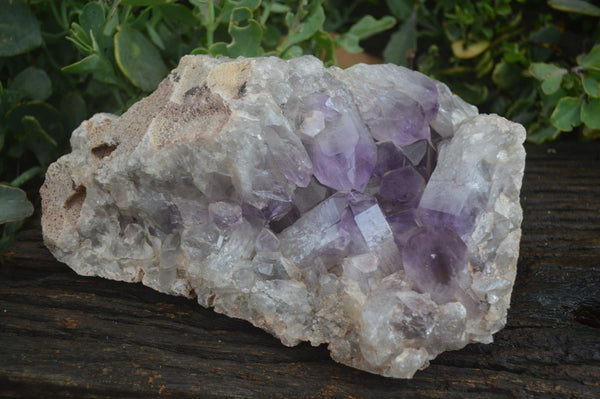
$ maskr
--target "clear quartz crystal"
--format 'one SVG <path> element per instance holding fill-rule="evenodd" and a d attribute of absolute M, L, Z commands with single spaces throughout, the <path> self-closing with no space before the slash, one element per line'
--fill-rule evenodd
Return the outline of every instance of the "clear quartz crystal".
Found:
<path fill-rule="evenodd" d="M 196 297 L 199 303 L 234 317 L 243 318 L 279 337 L 286 346 L 309 340 L 314 345 L 328 343 L 334 360 L 360 369 L 390 377 L 409 378 L 444 350 L 458 349 L 471 342 L 491 342 L 492 334 L 504 326 L 516 271 L 521 219 L 519 193 L 524 165 L 524 128 L 495 115 L 478 115 L 477 109 L 451 93 L 447 86 L 420 73 L 392 65 L 358 65 L 347 69 L 325 68 L 315 57 L 235 59 L 186 55 L 156 91 L 119 117 L 99 113 L 72 132 L 72 152 L 49 167 L 42 193 L 44 241 L 55 256 L 81 274 L 142 283 L 167 294 Z"/>

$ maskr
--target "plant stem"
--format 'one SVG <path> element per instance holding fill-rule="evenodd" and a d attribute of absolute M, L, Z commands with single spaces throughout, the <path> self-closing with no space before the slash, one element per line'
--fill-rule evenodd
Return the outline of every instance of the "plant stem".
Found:
<path fill-rule="evenodd" d="M 208 9 L 208 23 L 206 27 L 207 31 L 207 43 L 206 47 L 208 48 L 213 44 L 214 40 L 214 32 L 216 29 L 215 25 L 215 21 L 214 4 L 212 0 L 207 3 Z"/>
<path fill-rule="evenodd" d="M 270 14 L 271 9 L 271 5 L 270 3 L 266 3 L 264 6 L 264 11 L 260 19 L 260 24 L 261 26 L 265 26 L 267 20 Z"/>
<path fill-rule="evenodd" d="M 44 171 L 42 167 L 38 166 L 36 166 L 27 170 L 21 174 L 10 183 L 11 186 L 18 187 L 20 186 L 32 178 L 40 174 Z"/>

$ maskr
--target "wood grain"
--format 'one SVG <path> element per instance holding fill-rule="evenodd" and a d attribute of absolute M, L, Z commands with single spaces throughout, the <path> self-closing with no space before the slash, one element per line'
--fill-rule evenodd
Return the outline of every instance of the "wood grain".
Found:
<path fill-rule="evenodd" d="M 394 380 L 365 373 L 332 362 L 325 347 L 312 348 L 307 343 L 288 349 L 273 337 L 243 321 L 228 318 L 198 306 L 194 301 L 163 295 L 141 285 L 78 276 L 65 265 L 55 261 L 42 244 L 39 222 L 33 221 L 13 245 L 0 271 L 0 397 L 146 398 L 150 397 L 309 398 L 530 398 L 600 398 L 600 143 L 562 143 L 528 148 L 528 158 L 522 196 L 524 215 L 520 262 L 507 327 L 496 335 L 493 345 L 469 345 L 462 350 L 442 354 L 411 380 Z"/>

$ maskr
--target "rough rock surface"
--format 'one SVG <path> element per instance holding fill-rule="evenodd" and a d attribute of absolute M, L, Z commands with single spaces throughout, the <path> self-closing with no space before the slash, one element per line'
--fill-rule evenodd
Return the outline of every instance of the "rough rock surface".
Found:
<path fill-rule="evenodd" d="M 504 326 L 516 271 L 522 214 L 519 198 L 525 155 L 522 145 L 526 133 L 521 126 L 494 115 L 478 115 L 477 109 L 453 95 L 445 85 L 402 67 L 383 65 L 325 69 L 319 60 L 308 56 L 285 61 L 276 58 L 236 59 L 186 56 L 154 92 L 120 116 L 97 114 L 74 131 L 71 139 L 72 151 L 49 167 L 42 193 L 44 240 L 51 252 L 78 273 L 143 284 L 168 294 L 197 297 L 199 303 L 231 316 L 243 318 L 279 337 L 286 346 L 309 340 L 314 345 L 327 343 L 335 361 L 385 376 L 409 378 L 442 351 L 461 348 L 470 342 L 492 342 L 492 334 Z"/>

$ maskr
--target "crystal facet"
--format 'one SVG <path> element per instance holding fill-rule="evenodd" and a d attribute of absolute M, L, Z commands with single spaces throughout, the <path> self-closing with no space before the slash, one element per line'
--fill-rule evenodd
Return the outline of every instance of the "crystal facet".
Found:
<path fill-rule="evenodd" d="M 478 115 L 477 109 L 458 98 L 443 84 L 414 71 L 391 65 L 358 65 L 348 69 L 326 68 L 316 58 L 307 56 L 286 61 L 275 58 L 235 59 L 186 55 L 154 93 L 132 106 L 122 117 L 98 113 L 72 133 L 72 152 L 49 167 L 42 191 L 44 241 L 55 256 L 81 274 L 142 283 L 162 292 L 196 298 L 200 304 L 248 321 L 276 335 L 286 346 L 309 340 L 314 345 L 327 343 L 335 361 L 385 376 L 409 378 L 444 350 L 458 349 L 470 342 L 491 342 L 494 333 L 504 326 L 516 271 L 522 214 L 518 198 L 524 168 L 523 127 L 494 115 Z"/>

